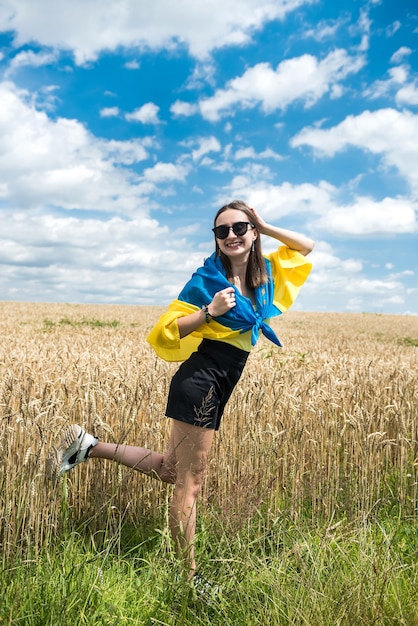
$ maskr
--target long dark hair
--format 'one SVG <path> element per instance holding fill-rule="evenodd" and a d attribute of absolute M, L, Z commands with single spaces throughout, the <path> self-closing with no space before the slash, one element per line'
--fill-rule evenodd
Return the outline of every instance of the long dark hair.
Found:
<path fill-rule="evenodd" d="M 248 286 L 253 289 L 268 282 L 268 276 L 264 259 L 261 247 L 260 235 L 254 240 L 254 248 L 250 254 L 247 266 L 246 275 L 246 282 Z M 232 209 L 240 211 L 246 214 L 249 222 L 253 223 L 253 216 L 249 207 L 245 202 L 238 200 L 234 200 L 218 210 L 214 219 L 214 226 L 216 226 L 216 221 L 221 214 L 227 210 Z M 228 277 L 232 278 L 232 268 L 229 258 L 221 251 L 215 237 L 215 243 L 216 247 L 215 252 L 216 256 L 219 256 L 224 267 Z"/>

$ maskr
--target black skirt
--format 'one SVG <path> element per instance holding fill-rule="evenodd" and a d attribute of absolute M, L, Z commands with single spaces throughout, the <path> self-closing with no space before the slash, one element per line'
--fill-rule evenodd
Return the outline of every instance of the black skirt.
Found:
<path fill-rule="evenodd" d="M 187 361 L 183 362 L 173 377 L 171 383 L 167 401 L 166 416 L 184 422 L 194 425 L 219 430 L 222 415 L 226 404 L 241 375 L 247 360 L 249 353 L 224 342 L 204 339 L 199 346 L 197 351 L 192 354 Z"/>

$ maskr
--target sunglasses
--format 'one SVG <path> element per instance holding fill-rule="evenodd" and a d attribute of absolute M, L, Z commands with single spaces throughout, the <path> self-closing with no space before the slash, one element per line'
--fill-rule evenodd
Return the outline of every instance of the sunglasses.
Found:
<path fill-rule="evenodd" d="M 233 232 L 236 236 L 242 236 L 246 234 L 249 226 L 252 228 L 256 228 L 253 223 L 240 221 L 235 223 L 231 226 L 222 225 L 215 227 L 212 229 L 214 233 L 216 238 L 222 240 L 227 238 L 229 234 L 231 228 Z"/>

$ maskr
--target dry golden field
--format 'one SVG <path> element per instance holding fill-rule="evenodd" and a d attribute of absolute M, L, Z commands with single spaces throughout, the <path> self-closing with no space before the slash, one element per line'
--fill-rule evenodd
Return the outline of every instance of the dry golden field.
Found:
<path fill-rule="evenodd" d="M 239 525 L 257 509 L 297 516 L 308 513 L 315 520 L 328 520 L 330 525 L 340 520 L 369 519 L 391 510 L 408 518 L 417 514 L 418 397 L 417 363 L 418 316 L 390 316 L 367 314 L 321 314 L 290 312 L 273 324 L 286 347 L 280 350 L 261 340 L 251 355 L 248 366 L 226 410 L 222 427 L 216 438 L 202 500 L 219 510 L 219 516 Z M 177 366 L 159 360 L 145 341 L 146 334 L 163 309 L 157 307 L 0 303 L 1 352 L 0 357 L 0 523 L 2 557 L 43 547 L 59 529 L 65 513 L 87 523 L 92 534 L 109 525 L 117 526 L 125 519 L 139 524 L 144 515 L 162 515 L 170 488 L 132 471 L 105 461 L 91 461 L 72 472 L 57 487 L 43 477 L 47 452 L 68 423 L 77 422 L 104 439 L 164 449 L 170 421 L 164 418 L 165 400 L 171 375 Z"/>

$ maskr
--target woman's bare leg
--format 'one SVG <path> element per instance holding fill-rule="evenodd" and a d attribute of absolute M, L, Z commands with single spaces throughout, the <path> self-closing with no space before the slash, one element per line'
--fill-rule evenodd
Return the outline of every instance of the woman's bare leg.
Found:
<path fill-rule="evenodd" d="M 90 451 L 89 458 L 100 458 L 115 461 L 128 467 L 159 479 L 164 482 L 171 483 L 175 483 L 176 479 L 176 459 L 174 450 L 170 439 L 170 441 L 167 452 L 163 454 L 142 447 L 100 442 Z"/>
<path fill-rule="evenodd" d="M 173 420 L 172 433 L 172 440 L 177 461 L 176 467 L 177 471 L 176 483 L 170 508 L 170 524 L 171 532 L 179 554 L 184 558 L 189 577 L 192 577 L 196 570 L 194 550 L 194 542 L 196 523 L 196 504 L 203 482 L 209 454 L 215 431 L 212 429 L 204 428 Z"/>
<path fill-rule="evenodd" d="M 196 567 L 194 552 L 194 540 L 196 524 L 196 502 L 203 483 L 209 454 L 215 431 L 212 429 L 195 426 L 172 419 L 172 428 L 167 451 L 164 455 L 142 447 L 100 442 L 90 451 L 89 457 L 106 459 L 114 461 L 168 483 L 175 483 L 175 487 L 170 508 L 170 528 L 174 542 L 179 553 L 184 558 L 190 577 L 194 574 Z"/>

